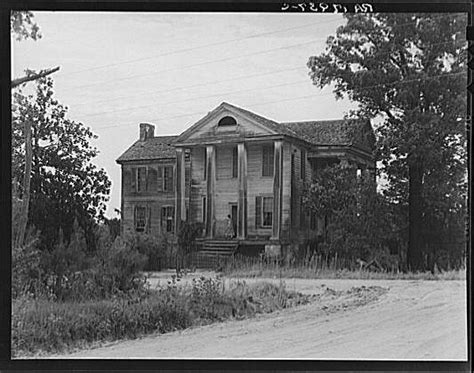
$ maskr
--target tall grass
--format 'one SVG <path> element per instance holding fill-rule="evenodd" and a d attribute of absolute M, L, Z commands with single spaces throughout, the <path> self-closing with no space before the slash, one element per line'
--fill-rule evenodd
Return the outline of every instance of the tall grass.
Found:
<path fill-rule="evenodd" d="M 194 280 L 190 286 L 180 286 L 173 280 L 165 287 L 132 296 L 103 300 L 76 302 L 72 301 L 56 302 L 45 299 L 32 299 L 24 297 L 13 300 L 12 309 L 12 353 L 14 357 L 65 351 L 75 348 L 86 347 L 98 342 L 135 338 L 148 333 L 162 333 L 233 318 L 239 319 L 292 306 L 309 302 L 309 297 L 285 289 L 284 284 L 276 285 L 265 283 L 249 285 L 242 281 L 233 282 L 225 287 L 223 280 L 203 277 Z"/>
<path fill-rule="evenodd" d="M 338 258 L 337 256 L 330 258 L 320 255 L 304 259 L 294 261 L 290 263 L 285 263 L 274 260 L 273 261 L 263 260 L 261 258 L 237 256 L 228 261 L 224 268 L 224 274 L 229 277 L 236 277 L 287 278 L 298 278 L 315 279 L 319 278 L 330 279 L 336 278 L 345 279 L 386 279 L 393 280 L 397 279 L 416 280 L 466 280 L 466 272 L 465 268 L 447 271 L 425 272 L 402 272 L 396 269 L 364 269 L 354 261 Z"/>

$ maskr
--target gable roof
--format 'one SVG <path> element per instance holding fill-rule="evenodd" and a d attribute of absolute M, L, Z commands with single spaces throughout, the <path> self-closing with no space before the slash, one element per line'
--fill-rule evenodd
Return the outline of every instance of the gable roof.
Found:
<path fill-rule="evenodd" d="M 117 159 L 117 164 L 126 161 L 175 158 L 175 149 L 173 145 L 181 142 L 184 137 L 184 144 L 186 136 L 201 125 L 214 114 L 223 109 L 231 110 L 251 119 L 275 134 L 288 136 L 305 141 L 313 145 L 325 146 L 353 146 L 370 153 L 374 150 L 375 136 L 369 120 L 348 119 L 315 121 L 285 122 L 280 123 L 229 103 L 224 102 L 178 136 L 160 136 L 151 138 L 144 141 L 137 141 Z"/>
<path fill-rule="evenodd" d="M 369 120 L 345 119 L 339 120 L 308 121 L 298 122 L 289 122 L 281 123 L 281 125 L 289 129 L 295 133 L 297 137 L 315 145 L 350 146 L 355 146 L 365 151 L 372 152 L 375 142 L 375 137 L 371 126 Z"/>
<path fill-rule="evenodd" d="M 175 158 L 175 149 L 173 144 L 177 136 L 159 136 L 157 137 L 150 138 L 144 141 L 138 140 L 119 157 L 115 162 L 120 163 L 125 161 L 142 160 L 148 160 L 168 158 Z"/>

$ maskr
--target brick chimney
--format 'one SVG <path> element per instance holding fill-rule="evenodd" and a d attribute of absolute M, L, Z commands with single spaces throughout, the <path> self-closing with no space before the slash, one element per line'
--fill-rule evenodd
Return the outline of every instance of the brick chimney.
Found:
<path fill-rule="evenodd" d="M 154 137 L 154 134 L 155 126 L 151 124 L 145 123 L 140 123 L 140 130 L 139 135 L 140 141 L 144 141 L 146 140 Z"/>

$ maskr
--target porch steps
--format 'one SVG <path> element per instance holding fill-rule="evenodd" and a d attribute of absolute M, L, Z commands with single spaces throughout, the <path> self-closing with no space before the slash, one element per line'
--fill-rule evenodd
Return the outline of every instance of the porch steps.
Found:
<path fill-rule="evenodd" d="M 222 240 L 213 240 L 204 242 L 202 249 L 198 251 L 201 255 L 208 256 L 220 256 L 229 257 L 233 255 L 238 248 L 238 244 L 237 242 Z"/>
<path fill-rule="evenodd" d="M 221 266 L 222 264 L 233 256 L 237 249 L 239 244 L 235 241 L 223 240 L 213 240 L 211 241 L 206 241 L 202 243 L 202 248 L 195 254 L 197 254 L 194 260 L 194 265 L 199 268 L 216 268 Z"/>

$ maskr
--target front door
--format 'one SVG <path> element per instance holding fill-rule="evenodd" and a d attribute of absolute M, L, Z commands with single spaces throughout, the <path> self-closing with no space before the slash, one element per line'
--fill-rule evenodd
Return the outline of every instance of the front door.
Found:
<path fill-rule="evenodd" d="M 231 216 L 233 228 L 234 236 L 235 238 L 237 235 L 237 224 L 238 218 L 237 207 L 237 203 L 231 203 L 230 206 L 231 212 Z"/>

